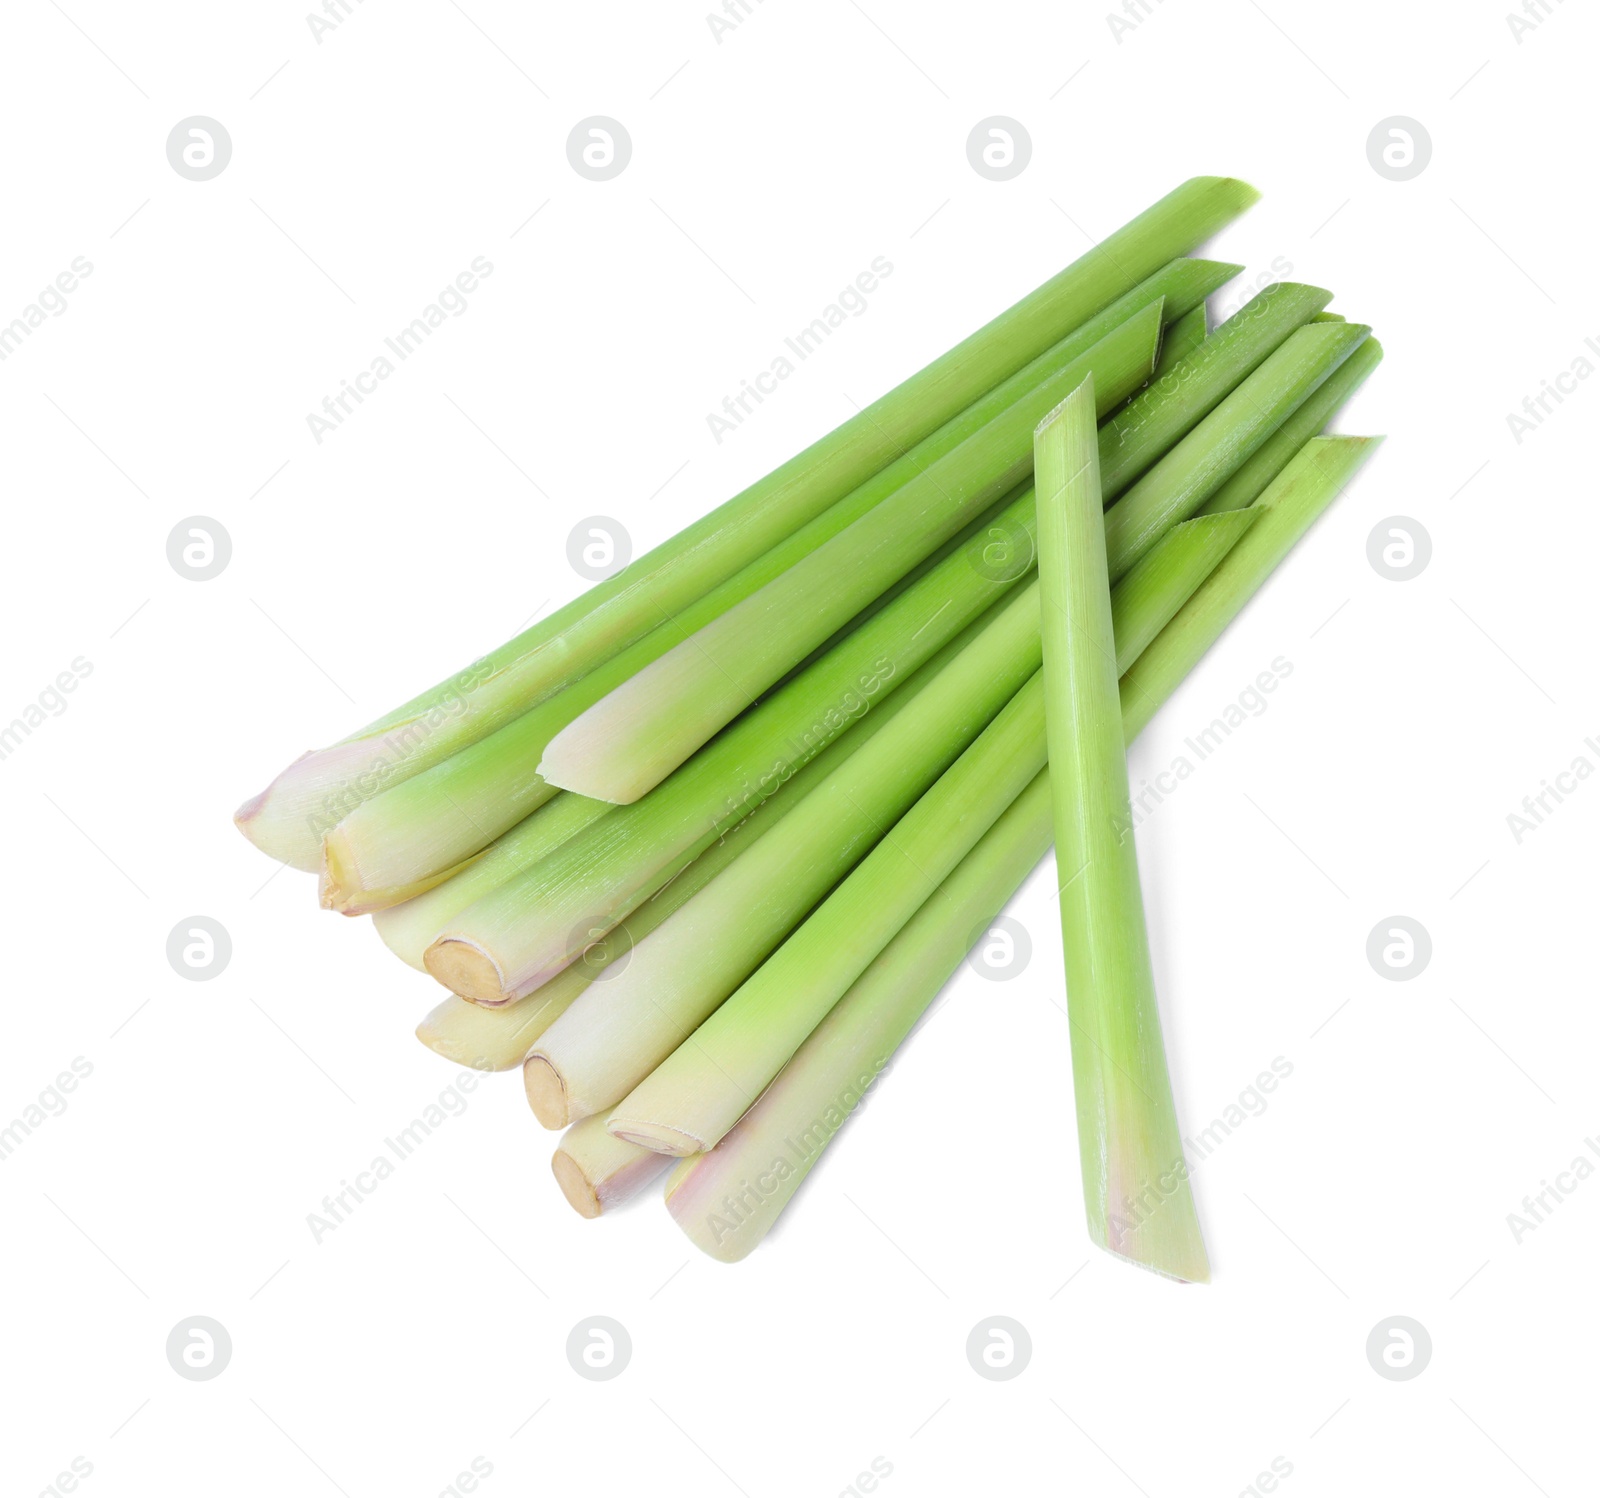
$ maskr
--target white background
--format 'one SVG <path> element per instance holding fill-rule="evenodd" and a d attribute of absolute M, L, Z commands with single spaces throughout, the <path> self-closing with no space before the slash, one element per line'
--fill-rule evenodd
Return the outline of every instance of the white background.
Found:
<path fill-rule="evenodd" d="M 5 1491 L 40 1494 L 78 1457 L 87 1493 L 439 1495 L 480 1457 L 487 1491 L 840 1494 L 878 1457 L 893 1468 L 880 1493 L 1243 1494 L 1278 1457 L 1288 1494 L 1593 1492 L 1593 1260 L 1600 1185 L 1586 1182 L 1519 1244 L 1506 1220 L 1595 1135 L 1594 780 L 1518 844 L 1505 818 L 1600 733 L 1593 669 L 1593 381 L 1518 444 L 1505 418 L 1600 336 L 1593 289 L 1593 16 L 1562 4 L 1518 42 L 1500 5 L 1159 0 L 1119 42 L 1098 7 L 759 2 L 719 44 L 695 3 L 530 7 L 490 0 L 367 0 L 317 43 L 298 5 L 12 0 L 3 13 L 5 176 L 0 321 L 16 316 L 78 255 L 94 270 L 0 368 L 6 534 L 0 722 L 83 657 L 93 673 L 0 767 L 11 1000 L 0 1064 L 0 1124 L 81 1056 L 93 1073 L 2 1162 Z M 584 515 L 618 517 L 643 551 L 800 448 L 1195 172 L 1243 175 L 1266 196 L 1211 252 L 1335 289 L 1337 309 L 1376 325 L 1389 357 L 1340 425 L 1390 436 L 1369 469 L 1200 668 L 1134 751 L 1137 786 L 1280 654 L 1293 676 L 1139 833 L 1167 1031 L 1185 1127 L 1204 1128 L 1278 1056 L 1293 1074 L 1195 1173 L 1216 1283 L 1179 1288 L 1092 1251 L 1083 1230 L 1049 871 L 1012 908 L 1035 936 L 1032 967 L 1008 985 L 964 973 L 763 1249 L 733 1269 L 699 1257 L 650 1196 L 614 1220 L 583 1223 L 560 1200 L 515 1076 L 494 1078 L 337 1231 L 315 1244 L 305 1219 L 455 1076 L 410 1033 L 439 992 L 240 839 L 229 814 L 291 757 L 363 723 L 578 591 L 564 539 Z M 478 255 L 494 268 L 457 317 L 320 446 L 305 418 Z M 720 446 L 705 418 L 880 254 L 894 265 L 867 307 Z M 568 1330 L 597 1313 L 630 1329 L 634 1360 L 614 1382 L 583 1382 L 565 1361 Z M 1032 1364 L 1009 1383 L 978 1379 L 963 1354 L 973 1324 L 1003 1313 L 1030 1329 Z M 621 177 L 595 185 L 567 165 L 568 130 L 593 113 L 623 121 L 635 154 Z M 180 1380 L 163 1355 L 169 1329 L 199 1313 L 229 1329 L 233 1361 L 214 1382 Z M 180 979 L 164 957 L 168 931 L 202 913 L 232 933 L 232 964 L 209 984 Z M 1432 963 L 1412 982 L 1384 982 L 1364 956 L 1369 930 L 1402 913 L 1432 933 Z M 1429 1328 L 1433 1361 L 1409 1383 L 1378 1378 L 1364 1354 L 1369 1330 L 1400 1313 Z M 1023 122 L 1034 150 L 1022 175 L 996 185 L 967 165 L 967 132 L 995 113 Z M 167 132 L 194 113 L 220 119 L 234 142 L 228 169 L 198 184 L 168 166 Z M 232 535 L 232 564 L 206 584 L 175 574 L 165 538 L 185 516 L 212 516 Z M 1396 184 L 1368 164 L 1367 135 L 1392 114 L 1421 120 L 1434 142 L 1427 171 Z M 1434 556 L 1413 582 L 1378 577 L 1366 538 L 1392 515 L 1422 522 Z"/>

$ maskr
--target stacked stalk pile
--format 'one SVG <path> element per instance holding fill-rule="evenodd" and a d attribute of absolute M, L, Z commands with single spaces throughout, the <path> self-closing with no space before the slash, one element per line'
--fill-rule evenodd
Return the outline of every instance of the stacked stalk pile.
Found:
<path fill-rule="evenodd" d="M 1366 458 L 1375 440 L 1318 435 L 1382 357 L 1369 329 L 1326 311 L 1330 293 L 1290 282 L 1270 286 L 1212 331 L 1204 302 L 1240 268 L 1187 256 L 1256 198 L 1233 179 L 1193 178 L 964 342 L 740 495 L 524 634 L 349 738 L 299 759 L 237 813 L 238 826 L 268 854 L 318 875 L 324 907 L 372 916 L 387 946 L 450 990 L 416 1033 L 446 1059 L 487 1071 L 521 1068 L 532 1113 L 564 1134 L 552 1164 L 563 1193 L 583 1216 L 610 1211 L 668 1167 L 667 1208 L 697 1246 L 726 1261 L 749 1253 L 964 956 L 1051 845 L 1053 819 L 1060 841 L 1075 1088 L 1090 1234 L 1116 1254 L 1181 1279 L 1206 1278 L 1160 1038 L 1130 837 L 1105 834 L 1127 797 L 1124 749 Z"/>

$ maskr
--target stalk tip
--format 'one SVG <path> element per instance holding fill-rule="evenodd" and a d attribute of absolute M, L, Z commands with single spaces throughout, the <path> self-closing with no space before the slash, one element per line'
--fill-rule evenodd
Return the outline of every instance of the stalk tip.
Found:
<path fill-rule="evenodd" d="M 477 946 L 458 938 L 444 937 L 435 941 L 424 954 L 424 963 L 429 973 L 458 996 L 480 1003 L 501 1004 L 507 1000 L 502 974 L 494 961 Z"/>
<path fill-rule="evenodd" d="M 523 1068 L 525 1092 L 531 1109 L 540 1124 L 549 1129 L 562 1129 L 573 1121 L 568 1096 L 562 1076 L 546 1057 L 531 1052 L 524 1061 Z"/>

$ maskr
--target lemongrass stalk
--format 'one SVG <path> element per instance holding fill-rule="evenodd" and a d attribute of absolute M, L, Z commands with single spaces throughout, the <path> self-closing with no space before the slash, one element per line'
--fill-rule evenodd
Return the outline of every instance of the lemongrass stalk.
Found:
<path fill-rule="evenodd" d="M 1342 323 L 1300 327 L 1105 514 L 1105 536 L 1113 582 L 1178 520 L 1190 517 L 1371 334 L 1365 325 Z"/>
<path fill-rule="evenodd" d="M 1324 309 L 1311 319 L 1312 323 L 1342 322 L 1347 321 L 1346 315 Z"/>
<path fill-rule="evenodd" d="M 749 1111 L 712 1151 L 681 1159 L 667 1180 L 667 1208 L 693 1242 L 715 1258 L 731 1261 L 744 1257 L 766 1235 L 847 1115 L 958 965 L 961 957 L 1021 884 L 1052 838 L 1053 819 L 1047 772 L 1032 784 L 835 1006 Z M 1376 439 L 1329 439 L 1346 446 L 1337 462 L 1326 456 L 1291 493 L 1283 490 L 1259 507 L 1271 541 L 1251 565 L 1216 572 L 1217 585 L 1196 591 L 1194 608 L 1181 611 L 1119 684 L 1124 736 L 1130 743 L 1243 607 L 1265 576 L 1349 477 L 1353 462 L 1369 453 Z M 1010 860 L 1007 876 L 988 883 L 980 870 L 987 859 Z"/>
<path fill-rule="evenodd" d="M 408 965 L 425 972 L 423 954 L 430 943 L 457 913 L 544 857 L 601 816 L 614 810 L 612 804 L 563 793 L 506 832 L 478 857 L 446 881 L 409 900 L 374 913 L 373 926 L 387 946 Z"/>
<path fill-rule="evenodd" d="M 1220 325 L 1197 348 L 1115 414 L 1100 432 L 1099 443 L 1103 495 L 1108 504 L 1115 500 L 1217 406 L 1286 339 L 1331 300 L 1331 293 L 1316 287 L 1286 282 L 1271 284 Z"/>
<path fill-rule="evenodd" d="M 1122 678 L 1121 687 L 1125 732 L 1130 742 L 1237 613 L 1378 447 L 1382 437 L 1313 437 L 1252 505 L 1260 517 Z"/>
<path fill-rule="evenodd" d="M 549 1128 L 607 1109 L 624 1097 L 737 987 L 971 743 L 1038 668 L 1038 600 L 1032 585 L 1014 598 L 986 630 L 903 705 L 899 715 L 753 842 L 738 859 L 635 952 L 621 976 L 590 993 L 544 1034 L 530 1052 L 523 1072 L 530 1106 Z"/>
<path fill-rule="evenodd" d="M 319 869 L 322 834 L 376 790 L 404 780 L 486 735 L 600 664 L 754 560 L 1168 261 L 1189 252 L 1250 206 L 1259 194 L 1241 181 L 1215 177 L 1190 179 L 968 338 L 730 501 L 494 652 L 337 744 L 303 757 L 239 810 L 235 820 L 258 847 L 296 868 Z"/>
<path fill-rule="evenodd" d="M 597 936 L 575 961 L 535 991 L 519 999 L 498 1004 L 481 1003 L 452 996 L 434 1007 L 415 1031 L 422 1043 L 453 1062 L 482 1070 L 506 1070 L 522 1064 L 531 1047 L 596 982 L 610 989 L 629 969 L 633 951 L 743 853 L 789 807 L 801 801 L 847 757 L 893 721 L 917 690 L 913 686 L 849 729 L 783 783 L 764 803 L 730 829 L 618 926 Z M 922 668 L 918 675 L 930 680 L 989 625 L 988 614 L 952 640 Z"/>
<path fill-rule="evenodd" d="M 1207 310 L 1203 303 L 1180 316 L 1173 318 L 1169 310 L 1169 321 L 1163 336 L 1162 347 L 1152 374 L 1152 381 L 1160 380 L 1201 345 L 1209 334 Z"/>
<path fill-rule="evenodd" d="M 753 1106 L 713 1150 L 682 1159 L 668 1178 L 665 1201 L 673 1219 L 699 1249 L 725 1263 L 742 1259 L 762 1241 L 818 1159 L 961 962 L 978 932 L 986 929 L 1049 848 L 1051 834 L 1048 773 L 1036 777 L 828 1013 Z"/>
<path fill-rule="evenodd" d="M 538 770 L 547 781 L 598 798 L 629 804 L 653 788 L 813 649 L 1032 471 L 1028 436 L 1038 418 L 1093 370 L 1103 392 L 1102 411 L 1109 411 L 1149 377 L 1159 344 L 1162 309 L 1151 304 L 1114 328 L 1024 395 L 967 441 L 919 474 L 845 530 L 608 695 L 550 740 Z"/>
<path fill-rule="evenodd" d="M 1380 342 L 1371 336 L 1363 342 L 1222 487 L 1217 490 L 1198 513 L 1203 515 L 1238 510 L 1250 506 L 1309 440 L 1320 433 L 1337 412 L 1376 368 L 1384 356 Z"/>
<path fill-rule="evenodd" d="M 553 1128 L 616 1105 L 677 1047 L 770 954 L 948 762 L 953 703 L 979 707 L 981 725 L 994 710 L 997 686 L 1007 694 L 1038 666 L 1036 598 L 1032 589 L 1011 608 L 1009 636 L 998 621 L 957 660 L 902 708 L 900 717 L 789 811 L 665 925 L 636 945 L 626 969 L 602 987 L 593 988 L 546 1031 L 529 1052 L 524 1071 L 529 1102 L 541 1123 Z M 1120 585 L 1112 598 L 1119 663 L 1130 665 L 1256 517 L 1245 512 L 1178 526 Z"/>
<path fill-rule="evenodd" d="M 1092 392 L 1085 387 L 1042 422 L 1036 435 L 1043 676 L 1082 1186 L 1091 1239 L 1112 1253 L 1179 1280 L 1207 1281 L 1209 1269 L 1194 1206 L 1164 1051 L 1134 842 L 1125 832 L 1131 820 L 1125 743 L 1120 715 Z M 1160 1182 L 1154 1204 L 1142 1200 L 1152 1182 Z"/>
<path fill-rule="evenodd" d="M 584 1218 L 595 1218 L 628 1202 L 660 1175 L 669 1163 L 664 1157 L 620 1140 L 606 1132 L 602 1118 L 580 1121 L 565 1132 L 552 1158 L 552 1170 L 569 1204 Z"/>
<path fill-rule="evenodd" d="M 1238 271 L 1235 265 L 1183 258 L 1169 264 L 939 428 L 936 432 L 717 588 L 564 691 L 443 762 L 361 803 L 324 836 L 322 904 L 345 913 L 364 913 L 390 905 L 444 879 L 465 860 L 558 792 L 536 769 L 547 745 L 561 729 L 621 684 L 840 533 L 900 487 L 984 429 L 1030 391 L 1133 314 L 1159 303 L 1164 315 L 1204 305 L 1204 298 Z"/>
<path fill-rule="evenodd" d="M 751 1105 L 832 1005 L 1043 766 L 1043 695 L 1036 673 L 964 754 L 869 853 L 800 928 L 610 1114 L 608 1126 L 621 1137 L 663 1153 L 685 1155 L 712 1148 Z"/>

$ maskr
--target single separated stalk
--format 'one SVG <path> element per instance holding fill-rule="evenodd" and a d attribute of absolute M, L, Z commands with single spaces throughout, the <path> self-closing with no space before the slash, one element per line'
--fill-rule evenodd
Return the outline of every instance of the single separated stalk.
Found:
<path fill-rule="evenodd" d="M 661 1174 L 669 1162 L 662 1156 L 617 1139 L 606 1131 L 602 1118 L 580 1121 L 565 1132 L 552 1158 L 552 1170 L 569 1204 L 584 1218 L 594 1218 L 624 1205 Z"/>
<path fill-rule="evenodd" d="M 1103 405 L 1107 412 L 1149 378 L 1159 345 L 1162 310 L 1152 303 L 1083 348 L 1078 357 L 1033 387 L 967 441 L 916 475 L 845 530 L 608 695 L 550 741 L 538 772 L 554 784 L 626 805 L 652 789 L 787 672 L 936 548 L 1032 472 L 1029 435 L 1038 418 L 1091 371 L 1116 394 Z"/>
<path fill-rule="evenodd" d="M 751 1109 L 712 1151 L 681 1160 L 667 1181 L 667 1205 L 674 1219 L 700 1249 L 726 1262 L 742 1258 L 763 1239 L 849 1113 L 972 945 L 972 933 L 983 931 L 1021 884 L 1052 839 L 1053 813 L 1047 773 L 1039 776 L 834 1007 Z M 1333 438 L 1332 446 L 1252 505 L 1259 539 L 1233 567 L 1219 566 L 1122 679 L 1119 690 L 1125 736 L 1130 742 L 1209 649 L 1263 581 L 1376 445 L 1377 438 Z"/>
<path fill-rule="evenodd" d="M 660 1064 L 754 971 L 953 758 L 951 728 L 984 721 L 1039 664 L 1036 594 L 1032 589 L 994 616 L 996 622 L 919 692 L 901 691 L 880 713 L 902 704 L 899 716 L 777 821 L 652 936 L 637 943 L 626 968 L 607 983 L 592 988 L 543 1033 L 528 1055 L 524 1070 L 529 1102 L 540 1122 L 552 1128 L 615 1106 Z M 1119 662 L 1130 665 L 1256 517 L 1242 511 L 1224 525 L 1208 520 L 1178 526 L 1114 591 L 1113 606 Z"/>
<path fill-rule="evenodd" d="M 1300 327 L 1141 479 L 1106 513 L 1106 538 L 1111 577 L 1114 581 L 1177 521 L 1194 515 L 1202 505 L 1371 334 L 1365 325 L 1330 323 Z"/>
<path fill-rule="evenodd" d="M 1125 739 L 1120 715 L 1092 388 L 1079 389 L 1041 424 L 1036 434 L 1043 674 L 1082 1184 L 1092 1241 L 1121 1257 L 1181 1280 L 1207 1281 L 1209 1269 L 1190 1187 L 1162 1039 L 1131 821 Z M 1131 1204 L 1152 1190 L 1155 1198 L 1135 1214 Z"/>
<path fill-rule="evenodd" d="M 1215 492 L 1198 513 L 1207 514 L 1242 509 L 1252 504 L 1308 441 L 1321 432 L 1336 413 L 1373 372 L 1383 358 L 1383 349 L 1377 339 L 1369 337 L 1297 408 L 1267 442 Z"/>
<path fill-rule="evenodd" d="M 1158 304 L 1169 318 L 1186 309 L 1203 310 L 1205 297 L 1237 272 L 1238 267 L 1211 261 L 1179 259 L 1166 266 L 949 421 L 924 440 L 734 576 L 567 689 L 446 760 L 356 806 L 323 840 L 323 906 L 354 914 L 380 909 L 443 879 L 485 845 L 558 792 L 536 768 L 553 737 L 602 698 L 846 529 L 907 483 L 956 450 L 1130 316 Z"/>
<path fill-rule="evenodd" d="M 1186 182 L 941 357 L 718 509 L 479 661 L 332 747 L 298 759 L 235 815 L 242 832 L 271 856 L 309 872 L 320 868 L 322 835 L 377 788 L 399 783 L 476 741 L 600 664 L 764 553 L 1171 259 L 1187 254 L 1254 203 L 1258 195 L 1249 185 L 1229 178 L 1197 177 Z"/>

